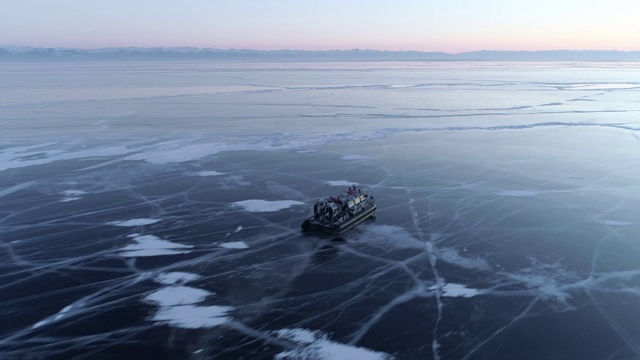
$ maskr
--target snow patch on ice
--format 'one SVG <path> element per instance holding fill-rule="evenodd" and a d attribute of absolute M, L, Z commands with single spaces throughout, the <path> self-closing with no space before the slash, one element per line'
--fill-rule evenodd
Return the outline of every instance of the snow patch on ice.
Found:
<path fill-rule="evenodd" d="M 190 329 L 207 328 L 217 326 L 225 323 L 231 320 L 231 317 L 227 314 L 235 309 L 230 306 L 200 306 L 196 304 L 215 294 L 206 290 L 180 285 L 175 285 L 159 289 L 151 293 L 144 298 L 144 302 L 156 304 L 160 306 L 156 312 L 150 319 L 161 324 Z M 168 280 L 185 279 L 193 279 L 195 274 L 181 273 L 169 275 Z"/>
<path fill-rule="evenodd" d="M 126 257 L 140 257 L 151 256 L 170 255 L 187 253 L 191 250 L 174 250 L 177 249 L 185 249 L 190 248 L 193 246 L 170 242 L 153 235 L 145 235 L 133 234 L 128 236 L 134 240 L 135 244 L 128 245 L 122 248 L 123 252 L 119 255 Z"/>
<path fill-rule="evenodd" d="M 148 225 L 156 223 L 160 221 L 160 219 L 139 218 L 137 219 L 133 219 L 129 220 L 119 221 L 108 222 L 109 226 L 110 225 L 125 227 L 131 227 Z"/>
<path fill-rule="evenodd" d="M 392 359 L 393 357 L 385 353 L 379 352 L 364 348 L 342 344 L 329 340 L 326 334 L 317 331 L 295 328 L 297 329 L 286 329 L 273 332 L 277 337 L 287 341 L 291 341 L 298 344 L 297 348 L 277 354 L 275 359 L 295 359 L 342 360 L 361 359 L 365 360 L 382 359 Z"/>
<path fill-rule="evenodd" d="M 560 263 L 553 263 L 549 264 L 541 262 L 535 258 L 531 258 L 532 266 L 521 270 L 515 273 L 503 273 L 510 281 L 514 281 L 529 289 L 538 297 L 555 300 L 568 306 L 567 302 L 571 295 L 565 284 L 574 284 L 583 279 L 572 271 L 568 270 Z"/>
<path fill-rule="evenodd" d="M 145 297 L 145 301 L 161 306 L 170 306 L 194 304 L 202 301 L 212 294 L 211 292 L 196 288 L 179 285 L 162 288 L 153 292 Z"/>
<path fill-rule="evenodd" d="M 633 226 L 635 224 L 632 222 L 623 221 L 611 220 L 600 220 L 599 223 L 610 226 L 614 226 L 625 227 Z"/>
<path fill-rule="evenodd" d="M 185 254 L 191 251 L 181 251 L 163 248 L 154 248 L 152 249 L 143 249 L 135 251 L 129 251 L 119 254 L 124 257 L 144 257 L 161 256 L 172 255 Z"/>
<path fill-rule="evenodd" d="M 318 339 L 318 332 L 305 329 L 297 328 L 292 329 L 287 329 L 279 330 L 275 331 L 275 335 L 279 338 L 289 341 L 292 341 L 298 343 L 308 344 L 312 343 Z"/>
<path fill-rule="evenodd" d="M 220 244 L 221 247 L 231 249 L 245 249 L 250 247 L 245 243 L 241 241 L 238 242 L 232 242 L 224 243 Z"/>
<path fill-rule="evenodd" d="M 457 249 L 451 248 L 440 248 L 436 250 L 437 258 L 443 261 L 463 268 L 468 269 L 490 270 L 490 265 L 485 259 L 476 257 L 475 258 L 462 256 Z"/>
<path fill-rule="evenodd" d="M 76 196 L 86 194 L 86 192 L 81 190 L 66 190 L 61 193 L 66 196 Z"/>
<path fill-rule="evenodd" d="M 227 314 L 235 308 L 228 306 L 208 306 L 186 305 L 178 305 L 180 306 L 161 307 L 151 319 L 161 324 L 165 324 L 177 327 L 190 329 L 207 328 L 218 326 L 231 321 L 231 317 Z"/>
<path fill-rule="evenodd" d="M 183 272 L 170 272 L 168 273 L 163 273 L 157 276 L 155 279 L 156 282 L 167 285 L 172 285 L 178 283 L 183 284 L 189 282 L 194 281 L 202 277 L 196 274 L 189 273 Z"/>
<path fill-rule="evenodd" d="M 291 200 L 281 200 L 271 201 L 255 199 L 250 200 L 238 201 L 231 204 L 232 206 L 244 208 L 246 211 L 253 212 L 273 212 L 285 209 L 297 205 L 304 205 L 304 203 L 299 201 Z"/>
<path fill-rule="evenodd" d="M 465 285 L 452 283 L 447 283 L 440 288 L 442 292 L 442 296 L 449 297 L 462 297 L 469 298 L 481 294 L 481 290 L 471 288 L 467 288 Z M 429 288 L 432 290 L 436 290 L 439 285 L 434 285 Z"/>
<path fill-rule="evenodd" d="M 215 171 L 200 171 L 202 172 L 198 172 L 197 175 L 202 176 L 214 176 L 225 175 L 226 173 L 219 172 Z"/>
<path fill-rule="evenodd" d="M 333 186 L 340 186 L 342 187 L 347 186 L 351 186 L 354 184 L 358 184 L 355 182 L 344 180 L 328 180 L 330 181 L 325 181 L 326 184 Z"/>
<path fill-rule="evenodd" d="M 64 198 L 59 201 L 62 202 L 67 202 L 80 200 L 82 198 L 78 196 L 86 194 L 86 192 L 79 190 L 66 190 L 61 193 L 65 196 Z"/>
<path fill-rule="evenodd" d="M 587 83 L 583 84 L 578 84 L 564 85 L 563 87 L 564 89 L 585 90 L 600 90 L 623 89 L 629 89 L 640 88 L 640 84 L 634 83 Z"/>

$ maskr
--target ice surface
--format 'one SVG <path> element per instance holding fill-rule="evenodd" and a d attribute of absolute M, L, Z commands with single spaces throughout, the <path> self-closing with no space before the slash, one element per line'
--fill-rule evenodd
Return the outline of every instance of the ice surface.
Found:
<path fill-rule="evenodd" d="M 414 237 L 405 229 L 399 226 L 387 225 L 380 225 L 376 224 L 371 226 L 362 227 L 361 231 L 354 235 L 354 241 L 365 243 L 369 246 L 377 247 L 383 249 L 401 249 L 405 248 L 412 249 L 423 249 L 426 247 L 426 243 Z"/>
<path fill-rule="evenodd" d="M 507 191 L 502 191 L 498 193 L 499 196 L 503 196 L 522 197 L 531 197 L 536 196 L 540 194 L 541 193 L 537 191 L 523 190 L 511 190 Z"/>
<path fill-rule="evenodd" d="M 230 150 L 225 145 L 220 146 L 215 144 L 193 144 L 183 141 L 165 142 L 132 155 L 128 156 L 126 160 L 142 160 L 156 164 L 166 164 L 176 162 L 182 162 L 199 159 L 226 150 Z"/>
<path fill-rule="evenodd" d="M 6 63 L 1 67 L 0 218 L 0 352 L 3 358 L 128 358 L 133 353 L 152 358 L 272 358 L 276 357 L 437 359 L 516 358 L 640 359 L 640 247 L 638 243 L 640 143 L 640 63 L 474 62 L 290 62 L 283 63 L 192 62 L 71 62 Z M 375 193 L 378 215 L 337 238 L 300 231 L 316 200 L 355 183 L 368 185 Z"/>
<path fill-rule="evenodd" d="M 601 220 L 599 222 L 605 225 L 614 226 L 620 226 L 625 227 L 635 225 L 633 224 L 635 223 L 626 221 L 610 220 Z"/>
<path fill-rule="evenodd" d="M 49 149 L 54 145 L 64 145 L 62 144 L 43 143 L 32 147 L 19 147 L 6 149 L 0 153 L 0 171 L 9 169 L 50 164 L 57 161 L 73 160 L 86 158 L 116 156 L 126 154 L 131 151 L 122 145 L 110 146 L 94 149 L 88 149 L 85 147 L 75 148 L 74 151 L 65 151 L 58 149 Z M 68 144 L 71 145 L 78 144 L 74 140 Z"/>
<path fill-rule="evenodd" d="M 361 160 L 368 159 L 368 157 L 367 156 L 359 155 L 345 155 L 340 157 L 342 158 L 340 159 L 347 160 Z"/>

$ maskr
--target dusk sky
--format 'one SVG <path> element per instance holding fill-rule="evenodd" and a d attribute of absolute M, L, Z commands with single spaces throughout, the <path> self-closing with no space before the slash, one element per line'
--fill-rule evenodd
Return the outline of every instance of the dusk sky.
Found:
<path fill-rule="evenodd" d="M 479 50 L 554 50 L 559 49 L 582 50 L 640 50 L 640 0 L 630 0 L 406 0 L 173 0 L 0 0 L 0 45 L 91 48 L 136 46 L 143 47 L 172 47 L 183 46 L 226 49 L 295 49 L 310 50 L 355 49 L 441 51 L 451 53 Z"/>

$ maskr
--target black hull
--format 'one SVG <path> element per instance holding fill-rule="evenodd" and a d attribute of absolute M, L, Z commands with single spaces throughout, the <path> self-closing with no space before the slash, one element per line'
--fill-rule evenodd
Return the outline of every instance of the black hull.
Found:
<path fill-rule="evenodd" d="M 339 235 L 344 233 L 356 226 L 370 217 L 375 217 L 376 205 L 374 205 L 370 208 L 365 210 L 346 221 L 338 225 L 324 225 L 319 223 L 315 221 L 313 216 L 305 220 L 301 226 L 304 231 L 320 231 L 327 234 L 332 235 Z"/>

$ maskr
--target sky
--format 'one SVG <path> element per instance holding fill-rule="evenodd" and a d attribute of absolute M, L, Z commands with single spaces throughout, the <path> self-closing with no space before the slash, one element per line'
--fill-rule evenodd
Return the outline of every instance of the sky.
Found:
<path fill-rule="evenodd" d="M 640 0 L 339 0 L 0 0 L 0 46 L 12 45 L 17 46 L 83 48 L 126 47 L 190 47 L 228 49 L 257 49 L 266 50 L 289 49 L 310 50 L 357 49 L 439 51 L 450 53 L 480 50 L 640 50 Z"/>

